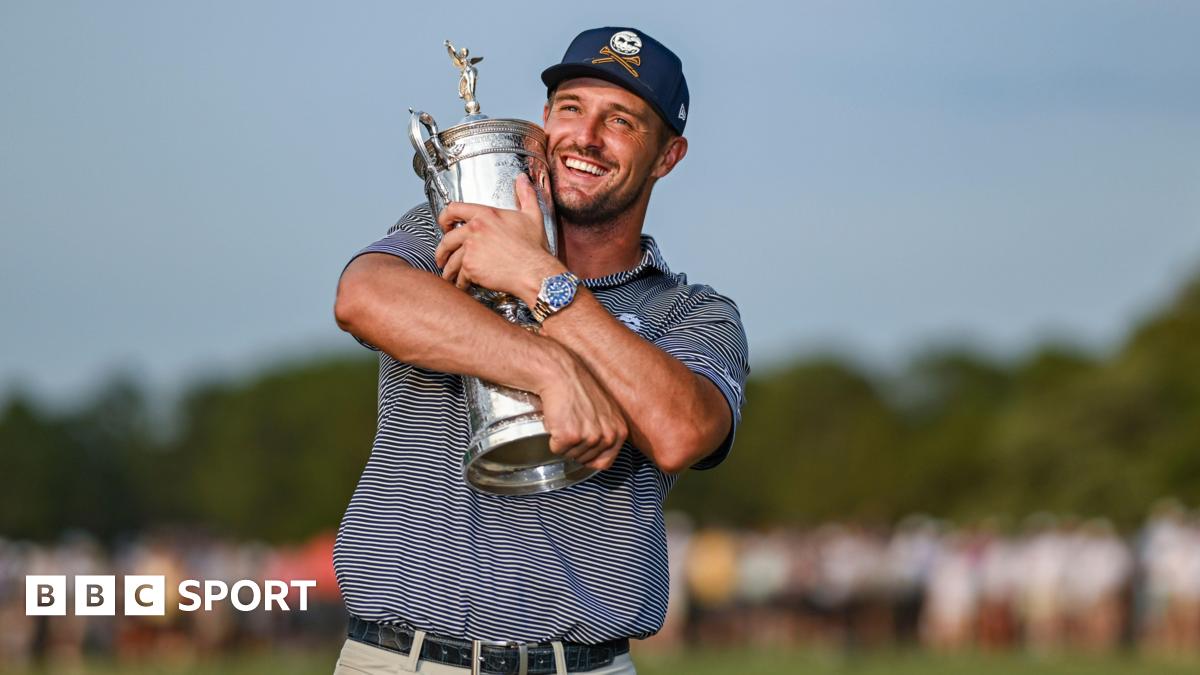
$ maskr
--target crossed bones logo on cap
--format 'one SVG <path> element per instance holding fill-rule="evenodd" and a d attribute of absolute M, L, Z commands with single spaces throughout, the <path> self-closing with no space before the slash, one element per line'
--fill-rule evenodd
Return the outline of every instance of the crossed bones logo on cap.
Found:
<path fill-rule="evenodd" d="M 598 52 L 603 56 L 592 59 L 591 63 L 596 64 L 616 62 L 623 67 L 635 78 L 639 77 L 639 72 L 632 66 L 641 66 L 641 59 L 638 53 L 642 45 L 641 40 L 636 34 L 630 31 L 622 31 L 613 35 L 610 41 L 610 46 L 604 46 Z"/>
<path fill-rule="evenodd" d="M 606 46 L 598 50 L 606 57 L 600 57 L 594 58 L 590 63 L 597 64 L 615 62 L 623 66 L 634 78 L 639 77 L 639 73 L 635 70 L 633 66 L 641 66 L 640 56 L 624 57 L 615 53 Z"/>

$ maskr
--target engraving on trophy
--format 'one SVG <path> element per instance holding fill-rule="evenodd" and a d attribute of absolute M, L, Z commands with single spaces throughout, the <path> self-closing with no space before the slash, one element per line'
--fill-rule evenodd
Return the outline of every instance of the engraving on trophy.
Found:
<path fill-rule="evenodd" d="M 516 154 L 498 155 L 494 163 L 497 169 L 513 176 L 527 172 L 528 163 L 524 157 Z M 511 181 L 498 181 L 494 186 L 492 197 L 493 203 L 516 203 L 515 186 Z"/>
<path fill-rule="evenodd" d="M 475 98 L 475 94 L 478 72 L 474 66 L 483 60 L 483 57 L 469 57 L 469 49 L 464 47 L 456 51 L 452 43 L 447 39 L 444 44 L 452 61 L 461 72 L 459 84 L 459 97 L 465 101 L 465 109 L 468 115 L 477 115 L 480 111 L 480 107 Z"/>

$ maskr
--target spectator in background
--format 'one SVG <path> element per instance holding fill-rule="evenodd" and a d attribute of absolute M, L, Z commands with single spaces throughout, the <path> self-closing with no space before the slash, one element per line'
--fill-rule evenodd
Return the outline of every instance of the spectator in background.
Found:
<path fill-rule="evenodd" d="M 943 541 L 930 572 L 926 589 L 921 629 L 924 644 L 940 650 L 957 650 L 968 646 L 972 639 L 979 597 L 977 569 L 978 552 L 968 533 L 956 533 Z"/>
<path fill-rule="evenodd" d="M 27 616 L 25 612 L 24 576 L 33 572 L 34 545 L 27 543 L 10 541 L 0 538 L 0 671 L 20 668 L 28 664 L 32 658 L 39 617 Z"/>
<path fill-rule="evenodd" d="M 688 637 L 691 642 L 699 641 L 719 644 L 728 634 L 729 620 L 733 606 L 737 582 L 737 547 L 732 533 L 719 529 L 702 530 L 692 538 L 688 551 L 687 564 L 687 592 L 689 599 Z"/>
<path fill-rule="evenodd" d="M 920 619 L 924 600 L 924 591 L 939 551 L 939 530 L 936 522 L 926 517 L 910 517 L 901 521 L 889 542 L 885 554 L 885 582 L 893 609 L 893 636 L 902 643 L 913 643 L 918 639 Z"/>
<path fill-rule="evenodd" d="M 1110 650 L 1119 643 L 1128 619 L 1126 610 L 1129 586 L 1133 569 L 1132 556 L 1125 544 L 1117 537 L 1111 523 L 1103 519 L 1093 519 L 1084 524 L 1076 533 L 1071 543 L 1069 570 L 1064 579 L 1063 590 L 1070 611 L 1074 645 L 1093 652 Z"/>
<path fill-rule="evenodd" d="M 985 530 L 985 539 L 979 563 L 979 580 L 978 642 L 981 647 L 990 651 L 1009 649 L 1015 644 L 1019 636 L 1016 602 L 1022 573 L 1020 547 L 1009 538 L 1002 535 L 995 529 L 990 527 Z"/>
<path fill-rule="evenodd" d="M 1029 519 L 1022 554 L 1022 566 L 1023 572 L 1018 590 L 1026 643 L 1035 651 L 1050 651 L 1062 645 L 1065 625 L 1065 618 L 1062 591 L 1064 578 L 1068 570 L 1068 546 L 1057 520 L 1048 514 L 1036 514 Z"/>

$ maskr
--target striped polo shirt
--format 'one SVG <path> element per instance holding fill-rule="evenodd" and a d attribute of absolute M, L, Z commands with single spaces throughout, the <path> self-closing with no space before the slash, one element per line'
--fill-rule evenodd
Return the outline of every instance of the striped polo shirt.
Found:
<path fill-rule="evenodd" d="M 668 597 L 668 566 L 662 505 L 676 477 L 664 473 L 627 442 L 612 467 L 568 488 L 534 495 L 502 496 L 477 493 L 465 484 L 460 460 L 469 440 L 468 416 L 461 377 L 404 364 L 381 352 L 378 394 L 378 427 L 372 450 L 340 526 L 334 551 L 335 572 L 349 612 L 359 617 L 459 638 L 535 642 L 555 640 L 595 643 L 621 637 L 643 638 L 657 632 L 664 620 Z M 731 300 L 668 269 L 653 239 L 642 237 L 642 261 L 632 270 L 583 282 L 606 309 L 633 330 L 714 383 L 729 403 L 737 428 L 748 369 L 747 345 L 737 308 Z M 440 274 L 433 256 L 441 235 L 427 205 L 412 208 L 382 239 L 360 251 L 393 254 L 418 269 Z M 732 430 L 723 445 L 694 468 L 713 468 L 725 458 L 734 439 Z"/>

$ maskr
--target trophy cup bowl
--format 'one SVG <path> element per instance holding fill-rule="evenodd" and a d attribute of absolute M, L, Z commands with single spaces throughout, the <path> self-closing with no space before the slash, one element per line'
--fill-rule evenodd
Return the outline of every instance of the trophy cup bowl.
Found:
<path fill-rule="evenodd" d="M 558 229 L 550 196 L 545 134 L 538 125 L 515 119 L 492 119 L 480 114 L 474 94 L 476 59 L 468 59 L 466 48 L 456 53 L 447 40 L 446 45 L 451 57 L 463 72 L 458 93 L 466 102 L 467 117 L 458 124 L 441 132 L 430 114 L 411 110 L 409 136 L 415 151 L 412 168 L 424 181 L 427 200 L 436 219 L 451 201 L 482 204 L 505 209 L 516 209 L 515 180 L 521 172 L 528 175 L 537 194 L 550 253 L 558 255 Z M 463 455 L 464 478 L 472 488 L 485 493 L 507 495 L 533 494 L 562 488 L 589 478 L 596 471 L 550 451 L 540 399 L 534 394 L 464 375 L 463 382 L 472 437 Z M 523 302 L 511 295 L 476 287 L 471 290 L 474 297 L 514 324 L 536 332 L 538 325 Z"/>

